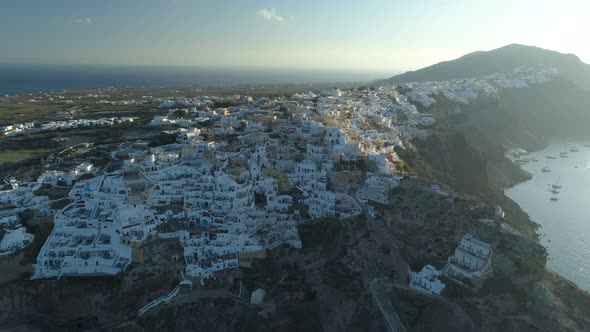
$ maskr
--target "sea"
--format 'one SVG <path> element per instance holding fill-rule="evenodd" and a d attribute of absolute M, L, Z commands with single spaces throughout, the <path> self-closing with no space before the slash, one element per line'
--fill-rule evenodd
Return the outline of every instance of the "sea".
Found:
<path fill-rule="evenodd" d="M 524 211 L 529 214 L 532 220 L 540 224 L 541 243 L 547 248 L 549 258 L 547 267 L 573 282 L 583 289 L 590 292 L 590 147 L 583 146 L 589 142 L 557 142 L 550 144 L 546 149 L 530 154 L 539 161 L 523 165 L 524 169 L 532 174 L 532 179 L 505 190 L 505 194 L 519 204 Z M 550 192 L 552 184 L 560 185 L 559 193 Z M 579 152 L 569 152 L 573 146 L 579 147 Z M 560 158 L 560 152 L 567 152 L 567 158 Z M 549 172 L 542 172 L 544 167 L 549 168 Z M 547 156 L 553 156 L 557 159 L 548 159 Z M 555 201 L 550 199 L 556 197 Z"/>
<path fill-rule="evenodd" d="M 161 87 L 168 88 L 201 85 L 279 84 L 284 83 L 292 83 L 303 84 L 307 83 L 366 82 L 391 76 L 396 73 L 361 71 L 315 70 L 240 68 L 210 68 L 167 66 L 134 66 L 112 65 L 28 65 L 0 64 L 0 96 L 39 92 L 95 88 L 140 86 L 138 87 Z"/>

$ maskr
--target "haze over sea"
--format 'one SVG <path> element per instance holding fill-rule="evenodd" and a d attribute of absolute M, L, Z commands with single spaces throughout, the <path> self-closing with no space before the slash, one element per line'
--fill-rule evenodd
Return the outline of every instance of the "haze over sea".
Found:
<path fill-rule="evenodd" d="M 168 66 L 70 65 L 16 65 L 0 64 L 0 95 L 26 93 L 42 91 L 54 91 L 93 88 L 137 86 L 148 87 L 176 87 L 196 85 L 270 84 L 289 83 L 348 82 L 368 81 L 390 76 L 393 73 L 386 73 L 355 71 L 278 69 L 234 68 L 205 68 Z"/>
<path fill-rule="evenodd" d="M 582 289 L 590 292 L 590 156 L 590 148 L 583 145 L 588 143 L 580 142 L 574 145 L 579 147 L 579 152 L 570 152 L 571 144 L 565 143 L 554 143 L 544 150 L 530 154 L 539 160 L 525 165 L 524 169 L 532 174 L 533 178 L 505 191 L 506 195 L 518 203 L 524 211 L 528 213 L 532 220 L 540 224 L 541 242 L 547 249 L 549 254 L 548 268 L 577 284 Z M 554 195 L 550 191 L 550 184 L 558 184 L 562 186 L 557 195 L 558 201 L 549 200 Z M 568 158 L 560 158 L 560 152 L 568 152 Z M 540 171 L 544 167 L 548 167 L 552 171 L 545 173 Z M 547 155 L 553 155 L 558 159 L 546 159 Z"/>

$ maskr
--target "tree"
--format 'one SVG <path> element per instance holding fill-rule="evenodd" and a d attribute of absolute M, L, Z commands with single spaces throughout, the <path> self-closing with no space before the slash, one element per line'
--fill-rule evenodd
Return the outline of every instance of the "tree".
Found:
<path fill-rule="evenodd" d="M 173 112 L 173 116 L 177 118 L 182 118 L 188 115 L 188 110 L 184 109 L 180 109 Z"/>

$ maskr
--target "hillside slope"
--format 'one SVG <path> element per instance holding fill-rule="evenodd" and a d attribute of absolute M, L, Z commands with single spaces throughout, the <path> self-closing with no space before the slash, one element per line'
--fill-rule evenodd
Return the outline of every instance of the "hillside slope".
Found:
<path fill-rule="evenodd" d="M 586 89 L 590 89 L 590 65 L 584 63 L 576 56 L 572 54 L 565 54 L 536 47 L 516 44 L 512 44 L 497 49 L 485 52 L 481 51 L 471 53 L 454 60 L 442 62 L 419 70 L 407 72 L 379 82 L 377 84 L 403 83 L 429 81 L 440 81 L 479 77 L 501 72 L 509 71 L 517 67 L 543 65 L 556 67 L 563 77 Z"/>

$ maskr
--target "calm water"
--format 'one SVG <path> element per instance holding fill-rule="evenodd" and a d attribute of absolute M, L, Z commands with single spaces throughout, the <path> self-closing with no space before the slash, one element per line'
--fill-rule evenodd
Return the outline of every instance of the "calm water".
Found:
<path fill-rule="evenodd" d="M 532 219 L 541 225 L 540 233 L 542 234 L 541 243 L 548 249 L 549 257 L 548 267 L 561 275 L 577 284 L 580 288 L 590 291 L 590 148 L 584 146 L 583 142 L 575 145 L 579 148 L 579 152 L 569 152 L 571 145 L 566 143 L 559 143 L 550 145 L 547 149 L 531 154 L 539 160 L 528 164 L 522 167 L 533 175 L 533 179 L 506 190 L 506 194 L 520 205 L 523 210 L 529 214 Z M 551 201 L 552 193 L 548 191 L 550 188 L 549 184 L 558 184 L 562 186 L 560 193 L 555 195 L 559 201 Z M 568 158 L 560 158 L 559 153 L 568 151 Z M 548 167 L 552 172 L 545 173 L 540 170 L 544 167 Z M 557 156 L 556 160 L 546 159 L 547 155 Z"/>
<path fill-rule="evenodd" d="M 368 81 L 391 76 L 395 73 L 350 71 L 318 70 L 257 69 L 205 68 L 185 67 L 143 66 L 117 66 L 113 65 L 105 66 L 94 65 L 76 66 L 20 65 L 0 65 L 0 95 L 25 93 L 41 91 L 60 91 L 66 89 L 77 89 L 111 87 L 140 86 L 147 87 L 173 87 L 197 85 L 267 84 L 288 83 L 347 82 Z"/>

